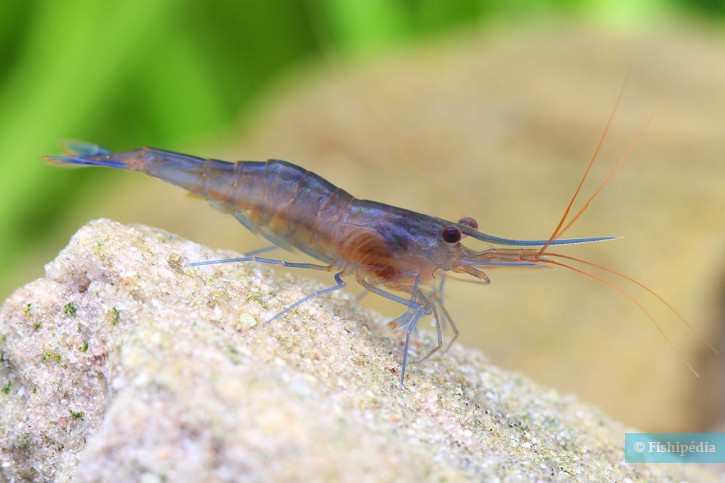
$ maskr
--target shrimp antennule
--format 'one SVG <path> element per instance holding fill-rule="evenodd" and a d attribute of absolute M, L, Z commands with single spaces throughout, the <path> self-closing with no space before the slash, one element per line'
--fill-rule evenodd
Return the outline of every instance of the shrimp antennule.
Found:
<path fill-rule="evenodd" d="M 593 279 L 608 286 L 613 289 L 619 292 L 624 296 L 632 303 L 637 306 L 654 325 L 669 346 L 694 375 L 699 378 L 699 374 L 685 357 L 676 347 L 653 316 L 650 313 L 636 298 L 623 288 L 614 283 L 604 279 L 586 271 L 563 262 L 543 258 L 541 262 L 563 267 Z M 709 343 L 707 345 L 711 347 Z"/>
<path fill-rule="evenodd" d="M 573 205 L 579 194 L 584 183 L 597 159 L 609 131 L 628 82 L 629 76 L 629 71 L 618 94 L 617 98 L 608 118 L 607 122 L 585 171 L 557 226 L 550 237 L 547 243 L 539 250 L 538 255 L 541 256 L 550 245 L 554 244 L 554 242 L 562 233 L 561 229 L 571 211 Z"/>
<path fill-rule="evenodd" d="M 533 262 L 544 264 L 560 266 L 596 280 L 618 291 L 639 308 L 655 326 L 670 347 L 693 373 L 699 377 L 697 372 L 672 342 L 655 319 L 634 296 L 621 287 L 611 282 L 586 271 L 550 257 L 569 260 L 587 265 L 601 270 L 626 280 L 645 290 L 655 297 L 679 318 L 681 322 L 700 338 L 703 343 L 713 352 L 718 353 L 717 349 L 703 336 L 668 302 L 660 295 L 641 282 L 618 271 L 581 259 L 561 254 L 546 251 L 550 246 L 565 244 L 568 240 L 558 239 L 574 225 L 612 178 L 636 146 L 658 111 L 661 103 L 657 104 L 618 160 L 606 177 L 577 212 L 569 219 L 574 204 L 599 155 L 605 139 L 608 133 L 621 100 L 629 78 L 628 72 L 598 143 L 583 175 L 558 224 L 549 239 L 541 247 L 533 258 Z M 570 243 L 597 241 L 604 241 L 615 237 L 600 237 L 600 239 L 572 239 Z M 517 246 L 525 246 L 528 244 L 522 243 Z"/>
<path fill-rule="evenodd" d="M 700 338 L 701 342 L 716 354 L 720 352 L 670 303 L 661 295 L 643 283 L 623 273 L 592 262 L 563 254 L 547 252 L 546 257 L 555 257 L 570 260 L 596 268 L 626 280 L 638 286 L 648 292 L 663 304 L 694 334 Z"/>

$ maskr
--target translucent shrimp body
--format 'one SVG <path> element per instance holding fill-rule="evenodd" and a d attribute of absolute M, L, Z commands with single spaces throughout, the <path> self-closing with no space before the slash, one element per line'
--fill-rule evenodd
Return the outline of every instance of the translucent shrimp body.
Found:
<path fill-rule="evenodd" d="M 497 237 L 477 231 L 474 220 L 468 219 L 453 222 L 373 201 L 358 199 L 315 174 L 291 163 L 275 160 L 264 162 L 242 161 L 234 163 L 202 158 L 150 148 L 115 153 L 90 144 L 74 143 L 68 146 L 70 155 L 45 157 L 53 164 L 109 167 L 141 172 L 161 179 L 207 199 L 217 209 L 229 213 L 248 228 L 283 249 L 302 251 L 325 265 L 297 264 L 257 257 L 243 257 L 234 261 L 254 261 L 337 272 L 336 285 L 308 296 L 287 308 L 270 321 L 311 298 L 344 286 L 341 276 L 352 275 L 368 290 L 404 305 L 407 310 L 396 322 L 407 329 L 401 374 L 403 384 L 410 336 L 422 315 L 431 314 L 437 317 L 438 344 L 428 355 L 442 346 L 440 327 L 446 321 L 451 322 L 456 337 L 458 333 L 442 303 L 442 286 L 431 283 L 448 271 L 471 275 L 486 284 L 489 280 L 483 269 L 499 267 L 537 268 L 552 266 L 542 247 L 609 240 L 615 237 L 603 237 L 543 240 L 517 240 Z M 465 237 L 483 242 L 483 249 L 474 250 L 463 245 Z M 410 297 L 402 298 L 383 289 L 403 292 Z"/>

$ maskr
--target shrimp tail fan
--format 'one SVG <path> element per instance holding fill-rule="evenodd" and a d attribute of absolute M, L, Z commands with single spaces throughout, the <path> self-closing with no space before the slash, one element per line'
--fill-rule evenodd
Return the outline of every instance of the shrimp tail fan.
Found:
<path fill-rule="evenodd" d="M 121 169 L 126 169 L 126 164 L 119 160 L 110 158 L 112 151 L 103 148 L 94 144 L 74 141 L 65 143 L 63 147 L 67 154 L 59 156 L 46 156 L 42 158 L 51 164 L 66 167 L 93 166 L 109 167 Z"/>

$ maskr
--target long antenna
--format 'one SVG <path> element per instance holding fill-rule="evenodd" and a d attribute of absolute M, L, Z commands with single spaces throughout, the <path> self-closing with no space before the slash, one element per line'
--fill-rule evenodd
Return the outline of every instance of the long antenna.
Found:
<path fill-rule="evenodd" d="M 582 207 L 563 229 L 560 230 L 557 236 L 560 236 L 570 228 L 588 208 L 592 202 L 609 182 L 622 164 L 628 157 L 632 150 L 656 115 L 661 105 L 661 100 L 655 107 L 646 121 L 639 130 L 624 152 L 603 182 L 599 186 L 588 200 L 584 204 Z"/>
<path fill-rule="evenodd" d="M 539 251 L 537 256 L 541 256 L 550 245 L 552 241 L 556 239 L 563 233 L 561 229 L 569 214 L 575 201 L 580 193 L 581 189 L 597 159 L 608 133 L 629 80 L 631 73 L 631 66 L 621 87 L 604 129 L 601 135 L 593 154 L 579 183 L 556 228 L 545 245 Z"/>
<path fill-rule="evenodd" d="M 649 311 L 630 293 L 618 285 L 591 273 L 561 261 L 561 259 L 574 261 L 603 271 L 628 281 L 640 287 L 656 298 L 681 320 L 680 321 L 692 332 L 712 351 L 717 354 L 718 350 L 701 334 L 663 297 L 649 287 L 633 278 L 615 270 L 578 258 L 557 253 L 548 253 L 543 257 L 547 248 L 573 226 L 609 182 L 630 154 L 641 138 L 660 108 L 662 101 L 660 100 L 636 134 L 607 176 L 574 216 L 567 222 L 574 203 L 580 193 L 584 183 L 597 159 L 612 123 L 631 73 L 631 67 L 628 72 L 598 143 L 578 186 L 556 228 L 545 245 L 535 254 L 535 259 L 544 264 L 563 267 L 600 282 L 619 292 L 642 311 L 655 327 L 670 347 L 687 367 L 699 378 L 698 373 L 684 356 L 676 347 Z M 560 259 L 554 261 L 550 257 Z"/>
<path fill-rule="evenodd" d="M 686 318 L 673 306 L 663 297 L 648 286 L 629 276 L 620 272 L 589 261 L 562 254 L 554 253 L 546 253 L 547 257 L 555 257 L 570 260 L 596 268 L 624 279 L 640 287 L 655 297 L 680 319 L 681 322 L 694 334 L 700 338 L 701 342 L 709 348 L 713 352 L 718 354 L 719 352 Z"/>
<path fill-rule="evenodd" d="M 624 289 L 617 285 L 609 281 L 588 272 L 565 263 L 554 260 L 546 260 L 543 262 L 563 267 L 593 279 L 598 281 L 621 293 L 632 303 L 638 307 L 647 317 L 653 324 L 669 346 L 673 351 L 690 370 L 693 374 L 699 378 L 699 374 L 684 356 L 676 347 L 652 315 L 644 307 L 637 299 Z"/>

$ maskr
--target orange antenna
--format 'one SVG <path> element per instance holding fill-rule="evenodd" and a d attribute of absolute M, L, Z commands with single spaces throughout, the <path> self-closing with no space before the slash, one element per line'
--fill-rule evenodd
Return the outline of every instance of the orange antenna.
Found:
<path fill-rule="evenodd" d="M 607 122 L 593 154 L 581 179 L 567 207 L 556 228 L 545 245 L 539 251 L 537 256 L 541 256 L 550 245 L 552 241 L 558 238 L 563 232 L 561 229 L 569 214 L 575 201 L 580 193 L 581 189 L 597 159 L 612 123 L 630 77 L 631 72 L 630 68 L 621 87 Z M 577 217 L 581 214 L 580 212 Z"/>
<path fill-rule="evenodd" d="M 377 128 L 396 157 L 402 160 L 440 196 L 448 202 L 461 216 L 467 212 L 463 207 L 434 177 L 430 175 L 417 158 L 411 156 L 409 152 L 396 137 L 389 125 L 379 113 L 371 107 L 369 102 L 364 102 L 361 95 L 362 89 L 352 86 L 353 82 L 348 75 L 345 75 L 339 67 L 339 63 L 335 60 L 336 55 L 331 47 L 332 43 L 327 34 L 322 17 L 309 3 L 313 0 L 308 0 L 306 4 L 312 30 L 319 43 L 321 51 L 329 66 L 333 68 L 343 80 L 345 87 L 351 97 L 358 99 L 360 108 L 372 123 Z"/>
<path fill-rule="evenodd" d="M 676 347 L 652 315 L 644 307 L 637 299 L 624 289 L 617 285 L 611 282 L 586 271 L 565 263 L 554 260 L 542 260 L 546 263 L 563 267 L 593 279 L 602 283 L 619 292 L 642 311 L 653 324 L 672 350 L 690 370 L 693 374 L 699 378 L 700 376 L 690 363 Z M 572 257 L 572 259 L 584 263 L 588 263 L 577 259 Z M 611 273 L 617 273 L 606 269 L 605 270 Z M 714 348 L 708 343 L 708 347 Z M 564 258 L 571 258 L 569 257 L 561 257 Z"/>
<path fill-rule="evenodd" d="M 560 237 L 573 226 L 613 177 L 620 167 L 628 157 L 641 138 L 660 108 L 662 101 L 657 104 L 645 122 L 636 134 L 607 176 L 572 218 L 567 222 L 573 206 L 597 159 L 612 123 L 631 73 L 631 67 L 628 72 L 598 143 L 587 167 L 581 179 L 556 228 L 547 242 L 536 254 L 535 258 L 539 261 L 546 264 L 563 267 L 598 281 L 619 292 L 642 311 L 653 324 L 672 350 L 676 353 L 683 363 L 699 378 L 698 373 L 684 356 L 675 346 L 655 319 L 633 295 L 618 285 L 589 272 L 561 261 L 561 259 L 574 261 L 603 271 L 633 283 L 649 293 L 656 298 L 664 305 L 693 333 L 711 350 L 717 354 L 718 350 L 701 334 L 663 297 L 649 287 L 633 278 L 615 270 L 578 258 L 557 253 L 544 253 L 552 242 Z M 560 259 L 554 261 L 550 257 Z"/>
<path fill-rule="evenodd" d="M 694 327 L 682 314 L 663 297 L 648 286 L 629 276 L 620 272 L 589 261 L 562 254 L 554 253 L 548 253 L 545 255 L 571 260 L 596 268 L 624 279 L 640 287 L 648 292 L 655 297 L 680 319 L 683 324 L 688 327 L 691 332 L 699 337 L 701 342 L 705 345 L 712 351 L 718 355 L 719 351 L 698 331 Z"/>
<path fill-rule="evenodd" d="M 565 227 L 561 230 L 557 236 L 560 236 L 570 228 L 588 208 L 592 202 L 609 182 L 622 164 L 627 158 L 651 122 L 660 108 L 661 102 L 660 100 L 644 124 L 639 130 L 623 154 L 605 179 L 595 191 L 589 199 L 585 202 L 583 206 Z"/>

